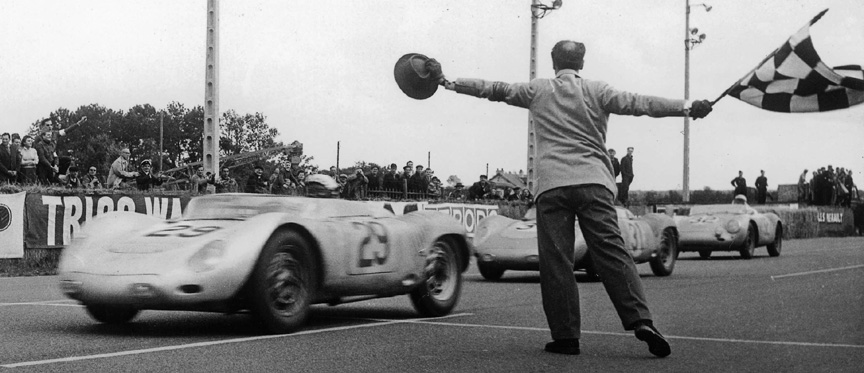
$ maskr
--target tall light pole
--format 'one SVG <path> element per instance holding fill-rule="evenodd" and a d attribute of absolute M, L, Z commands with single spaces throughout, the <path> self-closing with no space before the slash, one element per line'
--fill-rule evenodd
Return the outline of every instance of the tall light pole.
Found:
<path fill-rule="evenodd" d="M 539 0 L 532 0 L 531 11 L 531 39 L 530 52 L 529 81 L 536 78 L 536 56 L 539 19 L 543 18 L 548 12 L 558 9 L 562 6 L 562 0 L 554 0 L 551 6 L 545 5 Z M 533 118 L 529 112 L 528 130 L 527 139 L 527 186 L 529 190 L 533 191 L 535 182 L 534 163 L 536 152 L 535 128 Z M 488 174 L 488 163 L 487 165 L 487 176 Z"/>
<path fill-rule="evenodd" d="M 685 72 L 684 99 L 689 101 L 689 71 L 690 59 L 689 54 L 690 50 L 705 39 L 706 35 L 703 33 L 698 35 L 698 28 L 691 29 L 689 20 L 691 7 L 688 0 L 685 0 Z M 690 134 L 689 117 L 685 115 L 684 122 L 683 169 L 683 192 L 683 202 L 690 202 L 689 176 L 689 140 Z M 695 4 L 697 6 L 703 6 L 706 12 L 710 11 L 712 7 L 703 3 Z"/>
<path fill-rule="evenodd" d="M 219 0 L 207 0 L 207 23 L 206 46 L 205 91 L 203 142 L 203 165 L 205 172 L 211 172 L 218 181 L 220 128 L 219 124 L 219 7 Z"/>

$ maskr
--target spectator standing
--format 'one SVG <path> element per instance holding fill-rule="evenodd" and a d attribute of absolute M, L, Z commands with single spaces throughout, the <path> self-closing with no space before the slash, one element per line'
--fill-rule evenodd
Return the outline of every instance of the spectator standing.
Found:
<path fill-rule="evenodd" d="M 747 187 L 746 180 L 743 176 L 743 172 L 739 170 L 737 177 L 731 180 L 731 184 L 734 188 L 734 196 L 741 195 L 747 196 Z"/>
<path fill-rule="evenodd" d="M 120 154 L 117 159 L 113 162 L 108 175 L 107 184 L 108 188 L 118 189 L 122 187 L 125 179 L 133 179 L 138 176 L 138 172 L 128 172 L 129 164 L 128 160 L 131 155 L 131 153 L 128 147 L 121 148 Z M 41 163 L 41 156 L 40 158 L 40 165 Z"/>
<path fill-rule="evenodd" d="M 620 170 L 622 178 L 621 185 L 620 185 L 618 198 L 621 203 L 626 206 L 628 205 L 629 197 L 629 188 L 634 178 L 633 161 L 633 157 L 634 147 L 627 147 L 627 155 L 622 158 L 620 162 Z"/>
<path fill-rule="evenodd" d="M 619 161 L 617 157 L 616 156 L 616 152 L 615 150 L 610 148 L 608 151 L 611 163 L 612 163 L 613 171 L 613 177 L 616 181 L 617 183 L 617 179 L 621 172 L 621 166 Z"/>
<path fill-rule="evenodd" d="M 244 191 L 247 193 L 251 193 L 266 194 L 268 191 L 268 183 L 267 179 L 263 175 L 263 167 L 257 164 L 254 168 L 254 173 L 250 175 L 246 182 Z"/>
<path fill-rule="evenodd" d="M 431 77 L 436 77 L 450 90 L 529 109 L 535 122 L 537 185 L 536 194 L 539 261 L 543 304 L 553 340 L 544 347 L 547 352 L 576 355 L 580 353 L 579 340 L 581 333 L 579 293 L 573 273 L 576 218 L 588 244 L 588 252 L 625 329 L 632 330 L 638 339 L 646 342 L 652 355 L 664 357 L 672 353 L 668 342 L 654 326 L 638 272 L 621 236 L 613 203 L 615 186 L 610 162 L 605 147 L 608 114 L 647 115 L 654 117 L 693 115 L 694 119 L 704 117 L 712 110 L 709 101 L 690 102 L 634 94 L 613 89 L 603 82 L 582 79 L 577 73 L 583 68 L 585 48 L 582 43 L 564 40 L 557 43 L 551 52 L 555 79 L 535 79 L 528 83 L 511 84 L 473 79 L 446 81 L 436 60 L 425 63 Z M 629 171 L 632 181 L 632 158 Z"/>
<path fill-rule="evenodd" d="M 269 178 L 270 186 L 269 194 L 276 194 L 278 195 L 285 194 L 286 190 L 285 185 L 286 181 L 280 166 L 277 166 L 273 171 Z"/>
<path fill-rule="evenodd" d="M 370 170 L 370 174 L 366 175 L 368 180 L 367 189 L 369 191 L 370 197 L 378 195 L 375 192 L 382 190 L 382 181 L 381 176 L 379 173 L 379 168 L 376 166 L 372 166 Z"/>
<path fill-rule="evenodd" d="M 0 137 L 0 184 L 8 183 L 10 184 L 17 183 L 18 173 L 21 162 L 21 154 L 17 146 L 11 143 L 11 135 L 8 133 L 3 133 Z"/>
<path fill-rule="evenodd" d="M 38 175 L 36 170 L 39 160 L 37 149 L 33 148 L 34 138 L 29 135 L 25 135 L 22 140 L 22 146 L 19 150 L 21 157 L 21 165 L 19 169 L 21 175 L 19 178 L 19 182 L 26 184 L 34 184 L 38 182 Z"/>
<path fill-rule="evenodd" d="M 408 182 L 409 191 L 416 193 L 425 193 L 427 189 L 428 185 L 428 180 L 426 174 L 422 165 L 416 165 L 416 171 L 410 178 Z"/>
<path fill-rule="evenodd" d="M 398 189 L 398 184 L 399 186 L 398 180 L 399 180 L 397 172 L 398 172 L 398 166 L 394 163 L 392 163 L 387 171 L 384 175 L 382 179 L 382 186 L 384 190 L 391 191 Z"/>
<path fill-rule="evenodd" d="M 205 174 L 203 165 L 195 166 L 195 174 L 192 175 L 190 179 L 190 192 L 192 196 L 198 195 L 202 195 L 207 193 L 207 186 L 209 182 L 209 177 Z"/>
<path fill-rule="evenodd" d="M 137 189 L 142 191 L 146 191 L 150 190 L 153 186 L 161 186 L 163 182 L 161 175 L 154 175 L 152 172 L 152 163 L 149 159 L 145 159 L 139 164 L 140 171 L 136 179 L 136 183 Z"/>
<path fill-rule="evenodd" d="M 765 171 L 760 169 L 760 176 L 755 180 L 755 185 L 757 192 L 757 204 L 766 204 L 767 188 L 768 184 L 767 183 L 767 179 L 765 176 Z"/>
<path fill-rule="evenodd" d="M 488 181 L 488 176 L 484 175 L 480 175 L 479 180 L 470 187 L 468 191 L 468 200 L 486 199 L 492 197 L 492 189 L 491 185 Z"/>
<path fill-rule="evenodd" d="M 36 150 L 39 158 L 39 162 L 37 166 L 37 174 L 40 182 L 44 184 L 50 184 L 56 182 L 56 176 L 59 171 L 58 162 L 56 151 L 56 142 L 52 140 L 53 132 L 49 130 L 42 133 L 41 137 L 37 138 L 37 141 L 33 144 Z"/>
<path fill-rule="evenodd" d="M 97 173 L 97 168 L 94 166 L 90 166 L 87 174 L 82 177 L 82 181 L 84 185 L 89 189 L 99 189 L 104 188 L 104 183 L 101 178 Z"/>
<path fill-rule="evenodd" d="M 220 171 L 219 177 L 219 181 L 214 181 L 215 185 L 215 193 L 236 193 L 238 190 L 238 184 L 235 179 L 230 176 L 230 170 L 226 167 L 222 167 Z"/>
<path fill-rule="evenodd" d="M 805 169 L 799 177 L 798 184 L 797 183 L 798 191 L 798 197 L 797 199 L 799 203 L 807 202 L 807 195 L 809 190 L 809 186 L 806 179 L 809 170 Z"/>

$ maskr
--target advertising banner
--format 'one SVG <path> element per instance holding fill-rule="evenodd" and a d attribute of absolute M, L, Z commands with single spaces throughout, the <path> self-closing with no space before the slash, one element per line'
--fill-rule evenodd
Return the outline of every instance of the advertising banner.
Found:
<path fill-rule="evenodd" d="M 446 213 L 462 223 L 467 232 L 468 237 L 473 237 L 476 225 L 481 220 L 489 216 L 498 214 L 498 205 L 474 205 L 446 203 L 444 204 L 425 204 L 425 210 L 431 210 Z"/>
<path fill-rule="evenodd" d="M 104 213 L 116 211 L 127 211 L 141 213 L 166 219 L 179 217 L 189 200 L 190 196 L 128 195 L 113 194 L 99 195 L 79 195 L 57 196 L 31 193 L 26 195 L 26 227 L 24 241 L 28 248 L 58 247 L 70 243 L 76 232 L 80 230 L 82 224 Z"/>
<path fill-rule="evenodd" d="M 0 259 L 23 258 L 24 252 L 24 220 L 25 192 L 13 194 L 0 194 Z"/>
<path fill-rule="evenodd" d="M 833 237 L 854 235 L 854 217 L 851 209 L 839 207 L 821 206 L 816 206 L 818 210 L 817 218 L 818 226 L 818 237 Z"/>

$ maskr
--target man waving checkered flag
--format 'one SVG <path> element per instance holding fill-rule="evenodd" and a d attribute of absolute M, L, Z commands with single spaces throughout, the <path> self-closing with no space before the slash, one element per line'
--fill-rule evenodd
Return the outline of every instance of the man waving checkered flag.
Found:
<path fill-rule="evenodd" d="M 820 112 L 846 108 L 864 102 L 864 71 L 860 66 L 852 65 L 830 68 L 822 62 L 813 45 L 809 32 L 809 27 L 821 18 L 828 9 L 820 13 L 779 48 L 769 55 L 756 68 L 735 84 L 725 93 L 762 109 L 779 112 Z"/>

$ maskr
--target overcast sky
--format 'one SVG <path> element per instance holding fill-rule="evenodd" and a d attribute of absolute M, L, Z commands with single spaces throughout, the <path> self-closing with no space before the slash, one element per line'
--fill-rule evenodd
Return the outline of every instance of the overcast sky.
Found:
<path fill-rule="evenodd" d="M 265 114 L 284 142 L 299 140 L 321 168 L 336 164 L 337 141 L 341 141 L 341 167 L 359 162 L 427 164 L 428 152 L 437 176 L 458 175 L 464 183 L 474 182 L 480 174 L 500 168 L 515 172 L 526 167 L 527 111 L 442 90 L 430 99 L 419 101 L 404 96 L 393 80 L 393 65 L 401 55 L 414 51 L 439 59 L 448 78 L 466 77 L 515 82 L 528 81 L 531 0 L 319 1 L 273 0 L 221 1 L 220 110 Z M 205 56 L 206 0 L 75 0 L 0 0 L 0 132 L 25 132 L 30 123 L 61 107 L 72 110 L 94 103 L 119 111 L 147 103 L 161 109 L 173 100 L 189 106 L 203 105 Z M 859 185 L 864 177 L 864 105 L 828 113 L 790 114 L 766 112 L 727 96 L 706 119 L 691 122 L 691 188 L 731 189 L 729 182 L 741 169 L 751 185 L 762 168 L 766 171 L 770 186 L 796 183 L 802 169 L 831 165 L 853 169 Z M 562 7 L 539 21 L 538 77 L 553 77 L 549 52 L 558 39 L 583 41 L 587 48 L 584 78 L 606 81 L 620 90 L 683 99 L 685 0 L 564 0 Z M 691 99 L 714 99 L 824 8 L 831 9 L 811 30 L 816 49 L 828 66 L 864 64 L 864 0 L 706 0 L 714 9 L 693 6 L 690 22 L 708 37 L 691 52 Z M 623 154 L 627 146 L 635 146 L 635 190 L 676 190 L 682 187 L 683 118 L 610 117 L 607 145 Z"/>

